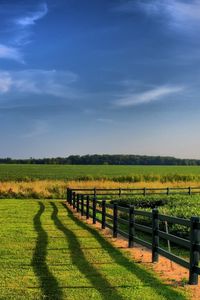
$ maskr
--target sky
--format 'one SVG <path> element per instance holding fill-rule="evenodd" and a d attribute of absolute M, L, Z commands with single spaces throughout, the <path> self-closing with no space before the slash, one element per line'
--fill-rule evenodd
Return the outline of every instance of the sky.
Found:
<path fill-rule="evenodd" d="M 200 45 L 200 0 L 53 0 L 0 0 L 0 157 L 22 158 L 67 156 L 73 154 L 130 154 L 174 156 L 184 158 L 200 158 Z"/>

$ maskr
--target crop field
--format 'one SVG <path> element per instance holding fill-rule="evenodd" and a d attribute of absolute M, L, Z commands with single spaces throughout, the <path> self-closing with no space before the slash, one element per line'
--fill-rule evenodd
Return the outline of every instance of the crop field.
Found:
<path fill-rule="evenodd" d="M 114 300 L 133 299 L 138 300 L 142 299 L 149 300 L 181 300 L 188 299 L 188 295 L 181 289 L 163 283 L 150 271 L 131 260 L 128 255 L 113 246 L 99 234 L 97 230 L 79 220 L 63 205 L 63 201 L 49 200 L 12 200 L 0 200 L 0 217 L 1 227 L 0 250 L 0 298 L 8 300 L 47 299 L 53 300 L 72 299 L 107 299 Z"/>
<path fill-rule="evenodd" d="M 105 165 L 26 165 L 0 164 L 0 180 L 5 181 L 16 180 L 14 181 L 31 180 L 42 180 L 46 179 L 61 180 L 86 180 L 105 179 L 123 182 L 151 182 L 158 181 L 162 182 L 193 181 L 200 181 L 200 166 L 127 166 Z"/>

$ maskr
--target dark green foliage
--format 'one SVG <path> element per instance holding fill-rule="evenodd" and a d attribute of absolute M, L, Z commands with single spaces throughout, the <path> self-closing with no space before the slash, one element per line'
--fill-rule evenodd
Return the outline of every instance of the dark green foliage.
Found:
<path fill-rule="evenodd" d="M 28 159 L 21 159 L 1 158 L 0 163 L 13 164 L 62 164 L 83 165 L 200 165 L 200 160 L 190 159 L 180 159 L 172 157 L 153 156 L 135 155 L 125 155 L 121 154 L 115 155 L 110 155 L 106 154 L 100 155 L 96 154 L 94 155 L 87 155 L 81 156 L 77 155 L 73 155 L 66 157 L 47 158 L 39 159 L 32 158 Z"/>

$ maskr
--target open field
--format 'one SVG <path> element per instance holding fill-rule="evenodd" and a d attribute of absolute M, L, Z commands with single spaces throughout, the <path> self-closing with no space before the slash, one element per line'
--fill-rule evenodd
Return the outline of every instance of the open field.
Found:
<path fill-rule="evenodd" d="M 151 182 L 158 181 L 162 182 L 195 181 L 200 181 L 200 166 L 127 166 L 105 165 L 89 165 L 91 166 L 83 165 L 26 165 L 0 164 L 0 181 L 7 181 L 13 180 L 17 181 L 26 180 L 26 181 L 39 179 L 67 180 L 84 180 L 107 179 L 122 182 Z"/>
<path fill-rule="evenodd" d="M 63 205 L 62 201 L 10 200 L 0 200 L 0 209 L 1 234 L 0 243 L 0 297 L 7 300 L 14 299 L 18 300 L 37 299 L 103 299 L 120 300 L 124 299 L 167 300 L 180 300 L 187 299 L 186 294 L 181 290 L 162 283 L 151 272 L 130 260 L 128 256 L 115 248 L 100 235 L 96 230 L 80 221 Z"/>

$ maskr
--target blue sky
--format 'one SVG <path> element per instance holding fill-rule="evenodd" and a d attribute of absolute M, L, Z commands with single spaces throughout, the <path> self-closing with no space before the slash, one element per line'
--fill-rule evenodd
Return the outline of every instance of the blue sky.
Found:
<path fill-rule="evenodd" d="M 170 155 L 180 157 L 200 158 L 200 121 L 199 117 L 200 113 L 200 0 L 147 0 L 54 0 L 40 1 L 0 0 L 0 136 L 1 142 L 0 157 L 39 157 L 66 156 L 71 154 L 114 153 L 158 155 Z"/>

